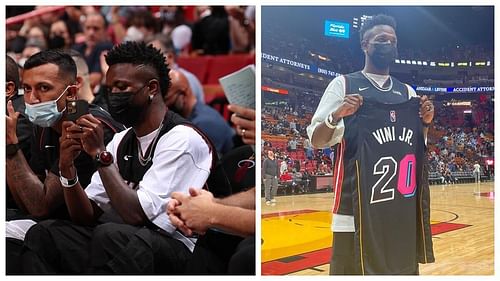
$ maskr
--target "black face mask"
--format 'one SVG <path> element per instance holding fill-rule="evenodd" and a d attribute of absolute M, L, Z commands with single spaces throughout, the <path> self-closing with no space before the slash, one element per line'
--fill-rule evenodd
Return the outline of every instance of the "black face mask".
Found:
<path fill-rule="evenodd" d="M 140 123 L 143 118 L 145 110 L 144 106 L 136 105 L 132 104 L 132 99 L 148 85 L 142 86 L 142 88 L 135 92 L 130 91 L 126 92 L 111 93 L 108 89 L 105 95 L 108 106 L 109 112 L 114 119 L 127 127 L 132 127 Z"/>
<path fill-rule="evenodd" d="M 49 49 L 60 49 L 64 48 L 65 44 L 65 40 L 62 36 L 56 35 L 49 39 L 48 45 Z"/>
<path fill-rule="evenodd" d="M 370 55 L 372 63 L 378 68 L 381 69 L 385 69 L 387 68 L 393 63 L 397 56 L 397 49 L 395 45 L 394 44 L 382 43 L 369 43 L 374 46 L 374 50 L 372 54 Z"/>

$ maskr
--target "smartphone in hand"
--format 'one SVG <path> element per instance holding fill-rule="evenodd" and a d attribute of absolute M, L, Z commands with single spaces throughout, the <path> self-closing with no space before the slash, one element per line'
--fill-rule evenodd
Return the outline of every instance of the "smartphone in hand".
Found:
<path fill-rule="evenodd" d="M 89 105 L 87 101 L 83 100 L 67 100 L 66 103 L 66 111 L 67 109 L 66 116 L 66 120 L 75 122 L 78 118 L 88 113 L 89 107 Z"/>

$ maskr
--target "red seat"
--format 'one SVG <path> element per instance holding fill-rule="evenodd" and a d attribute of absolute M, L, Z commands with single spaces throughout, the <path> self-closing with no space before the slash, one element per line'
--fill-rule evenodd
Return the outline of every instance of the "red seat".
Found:
<path fill-rule="evenodd" d="M 208 84 L 205 83 L 207 76 L 211 59 L 211 56 L 201 56 L 197 57 L 179 57 L 177 60 L 178 65 L 194 74 L 199 80 L 203 84 Z"/>
<path fill-rule="evenodd" d="M 209 63 L 207 77 L 204 83 L 207 84 L 212 84 L 219 83 L 219 78 L 220 78 L 236 71 L 244 67 L 249 64 L 249 55 L 226 55 L 222 56 L 213 56 Z"/>

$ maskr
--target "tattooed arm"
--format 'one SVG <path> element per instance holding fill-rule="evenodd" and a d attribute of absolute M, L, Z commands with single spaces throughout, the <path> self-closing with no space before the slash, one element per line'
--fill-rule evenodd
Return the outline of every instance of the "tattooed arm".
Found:
<path fill-rule="evenodd" d="M 6 158 L 6 173 L 7 183 L 14 199 L 19 207 L 35 217 L 46 217 L 54 209 L 64 202 L 62 190 L 58 177 L 50 172 L 43 183 L 29 166 L 21 150 L 19 150 L 13 155 Z M 7 105 L 8 114 L 6 117 L 6 144 L 17 144 L 19 141 L 16 132 L 16 126 L 19 112 L 15 112 L 11 100 Z"/>
<path fill-rule="evenodd" d="M 37 175 L 32 171 L 20 149 L 15 155 L 8 157 L 6 161 L 7 167 L 6 172 L 7 182 L 10 190 L 13 195 L 14 199 L 20 208 L 22 208 L 34 217 L 41 218 L 48 216 L 52 210 L 61 205 L 64 201 L 62 190 L 58 176 L 49 172 L 44 182 L 40 181 Z"/>

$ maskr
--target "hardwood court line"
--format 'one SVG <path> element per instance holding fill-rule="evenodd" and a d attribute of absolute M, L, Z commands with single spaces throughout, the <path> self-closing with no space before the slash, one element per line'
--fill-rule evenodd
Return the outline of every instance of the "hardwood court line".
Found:
<path fill-rule="evenodd" d="M 494 206 L 492 207 L 485 207 L 475 206 L 459 205 L 453 205 L 453 207 L 460 207 L 464 208 L 479 209 L 490 210 L 494 210 Z M 442 205 L 449 206 L 449 204 L 443 203 L 433 203 L 433 205 L 441 206 Z M 433 211 L 431 207 L 431 212 Z"/>
<path fill-rule="evenodd" d="M 310 269 L 312 267 L 320 266 L 328 264 L 331 256 L 331 247 L 326 247 L 311 251 L 303 252 L 290 255 L 290 256 L 279 258 L 261 263 L 262 271 L 262 275 L 286 275 Z M 438 235 L 469 227 L 469 224 L 442 222 L 432 223 L 431 227 L 433 238 L 439 238 L 435 236 Z M 454 214 L 456 218 L 459 215 Z M 319 213 L 324 211 L 316 211 Z M 296 211 L 298 214 L 300 211 Z"/>

